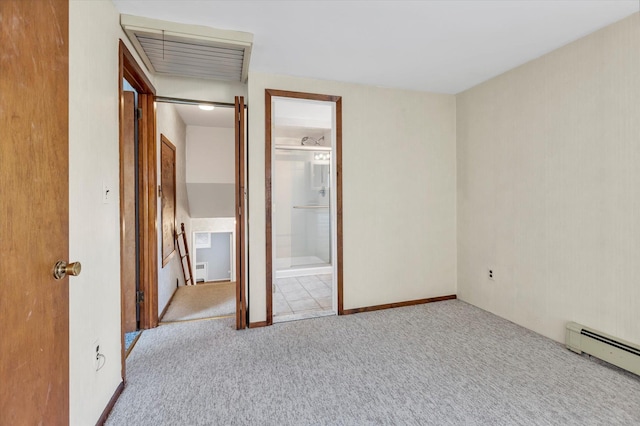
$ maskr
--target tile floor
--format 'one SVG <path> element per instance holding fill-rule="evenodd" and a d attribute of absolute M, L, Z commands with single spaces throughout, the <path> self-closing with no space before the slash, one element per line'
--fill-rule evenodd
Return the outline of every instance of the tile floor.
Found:
<path fill-rule="evenodd" d="M 273 308 L 274 322 L 280 322 L 333 314 L 332 305 L 332 274 L 283 278 L 277 278 L 275 284 L 275 292 L 273 295 Z"/>

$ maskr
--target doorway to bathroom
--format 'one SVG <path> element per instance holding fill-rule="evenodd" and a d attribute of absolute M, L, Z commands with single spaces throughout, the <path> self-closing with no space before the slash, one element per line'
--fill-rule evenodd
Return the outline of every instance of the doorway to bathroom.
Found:
<path fill-rule="evenodd" d="M 342 196 L 341 173 L 342 169 L 341 98 L 336 96 L 281 91 L 266 89 L 266 137 L 267 281 L 267 324 L 338 314 L 342 314 Z"/>

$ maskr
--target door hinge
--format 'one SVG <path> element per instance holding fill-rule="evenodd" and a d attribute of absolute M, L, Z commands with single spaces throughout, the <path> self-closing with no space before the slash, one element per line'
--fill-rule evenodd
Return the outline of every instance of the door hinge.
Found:
<path fill-rule="evenodd" d="M 143 108 L 136 108 L 136 119 L 138 120 L 142 119 L 143 114 L 142 109 Z"/>
<path fill-rule="evenodd" d="M 158 185 L 158 197 L 161 197 L 162 195 L 162 189 L 161 185 Z"/>
<path fill-rule="evenodd" d="M 138 303 L 139 304 L 144 302 L 144 292 L 140 291 L 136 291 L 136 303 Z"/>

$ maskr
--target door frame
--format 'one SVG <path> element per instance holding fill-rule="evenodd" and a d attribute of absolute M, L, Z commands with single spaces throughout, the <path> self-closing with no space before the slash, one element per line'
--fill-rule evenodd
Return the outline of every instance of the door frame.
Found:
<path fill-rule="evenodd" d="M 243 96 L 235 96 L 234 102 L 235 156 L 235 188 L 236 250 L 236 329 L 245 329 L 249 323 L 247 306 L 246 263 L 248 255 L 246 237 L 246 229 L 248 222 L 246 203 L 247 197 L 247 188 L 246 183 L 247 173 L 246 166 L 247 162 L 246 147 L 246 125 L 247 109 Z"/>
<path fill-rule="evenodd" d="M 236 276 L 236 252 L 235 248 L 237 243 L 236 233 L 236 229 L 234 226 L 233 230 L 207 231 L 192 231 L 192 236 L 191 241 L 193 249 L 192 269 L 195 270 L 195 267 L 198 262 L 196 261 L 197 251 L 199 247 L 196 246 L 196 234 L 229 234 L 229 253 L 230 257 L 229 266 L 231 272 L 229 280 L 232 280 L 232 276 Z M 225 279 L 218 281 L 227 281 Z M 195 273 L 194 276 L 195 279 Z"/>
<path fill-rule="evenodd" d="M 136 230 L 137 224 L 136 206 L 137 194 L 136 184 L 138 180 L 136 174 L 138 167 L 136 163 L 136 155 L 137 139 L 135 135 L 137 127 L 136 121 L 136 95 L 134 91 L 122 90 L 124 114 L 122 125 L 122 137 L 120 141 L 120 227 L 121 232 L 120 249 L 120 273 L 121 285 L 122 313 L 125 333 L 137 330 L 139 323 L 139 311 L 136 299 L 136 293 L 138 285 L 138 268 L 137 249 L 139 244 L 136 239 L 138 234 Z"/>
<path fill-rule="evenodd" d="M 272 97 L 279 97 L 331 102 L 335 102 L 336 136 L 335 146 L 336 168 L 336 216 L 337 251 L 336 255 L 337 271 L 337 293 L 338 315 L 344 315 L 343 296 L 343 239 L 342 200 L 343 196 L 342 187 L 342 100 L 341 96 L 328 95 L 271 89 L 265 89 L 265 176 L 266 244 L 266 325 L 273 325 L 273 255 L 272 190 Z"/>
<path fill-rule="evenodd" d="M 119 40 L 119 72 L 118 83 L 119 117 L 120 159 L 122 156 L 122 147 L 124 135 L 123 123 L 124 119 L 123 84 L 123 79 L 127 80 L 138 93 L 138 106 L 141 110 L 142 114 L 139 120 L 138 142 L 139 156 L 139 232 L 138 243 L 140 247 L 140 285 L 139 289 L 144 295 L 144 299 L 140 304 L 140 329 L 156 328 L 158 321 L 157 282 L 158 268 L 157 231 L 157 162 L 156 133 L 155 88 L 122 40 Z M 124 316 L 122 312 L 121 324 L 122 360 L 122 378 L 125 379 Z M 121 222 L 123 203 L 122 176 L 123 170 L 121 160 L 120 173 L 120 196 Z M 120 236 L 122 257 L 122 245 L 124 241 L 123 227 L 121 225 Z M 121 306 L 124 313 L 124 296 L 121 290 Z"/>
<path fill-rule="evenodd" d="M 246 149 L 246 119 L 248 108 L 244 101 L 244 96 L 236 96 L 233 103 L 159 96 L 154 96 L 155 101 L 160 102 L 195 105 L 206 104 L 235 109 L 234 120 L 235 136 L 234 143 L 235 147 L 234 162 L 235 188 L 235 250 L 236 312 L 236 330 L 247 328 L 248 320 L 246 274 L 247 257 L 248 253 L 246 237 L 247 233 L 248 219 L 246 204 L 248 190 L 246 185 L 247 173 L 246 164 L 247 160 Z M 190 239 L 193 240 L 193 231 Z"/>

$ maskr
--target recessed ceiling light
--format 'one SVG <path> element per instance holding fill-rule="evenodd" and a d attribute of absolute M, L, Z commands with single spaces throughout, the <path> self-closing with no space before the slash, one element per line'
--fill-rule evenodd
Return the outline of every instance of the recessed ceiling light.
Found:
<path fill-rule="evenodd" d="M 201 110 L 210 111 L 214 109 L 214 105 L 200 104 L 199 107 Z"/>

